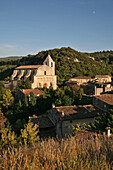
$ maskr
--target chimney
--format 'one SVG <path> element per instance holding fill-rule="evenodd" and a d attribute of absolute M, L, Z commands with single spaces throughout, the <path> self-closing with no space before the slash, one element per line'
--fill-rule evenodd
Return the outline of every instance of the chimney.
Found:
<path fill-rule="evenodd" d="M 106 135 L 108 138 L 111 134 L 110 133 L 110 127 L 106 127 L 105 130 L 106 128 Z"/>
<path fill-rule="evenodd" d="M 55 108 L 55 104 L 53 102 L 52 104 L 52 108 Z"/>

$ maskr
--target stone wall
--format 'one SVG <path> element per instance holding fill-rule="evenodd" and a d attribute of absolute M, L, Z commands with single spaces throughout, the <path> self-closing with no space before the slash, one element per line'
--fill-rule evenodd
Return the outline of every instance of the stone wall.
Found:
<path fill-rule="evenodd" d="M 101 100 L 95 97 L 93 99 L 93 105 L 98 108 L 106 112 L 108 112 L 109 108 L 109 105 L 104 102 Z"/>
<path fill-rule="evenodd" d="M 31 85 L 32 90 L 33 89 L 39 87 L 37 88 L 42 88 L 46 86 L 44 85 L 46 85 L 48 89 L 51 85 L 53 88 L 54 89 L 58 88 L 56 86 L 57 77 L 55 76 L 46 76 L 42 75 L 44 76 L 34 76 L 33 79 L 33 83 Z"/>
<path fill-rule="evenodd" d="M 63 137 L 67 137 L 67 136 L 72 134 L 73 130 L 73 126 L 78 125 L 76 124 L 82 123 L 80 124 L 86 123 L 86 125 L 89 125 L 90 123 L 94 123 L 95 119 L 96 118 L 88 118 L 86 119 L 79 119 L 73 120 L 63 121 L 62 124 L 62 135 Z"/>
<path fill-rule="evenodd" d="M 94 95 L 99 95 L 103 93 L 103 87 L 98 88 L 98 87 L 95 86 L 95 91 Z"/>

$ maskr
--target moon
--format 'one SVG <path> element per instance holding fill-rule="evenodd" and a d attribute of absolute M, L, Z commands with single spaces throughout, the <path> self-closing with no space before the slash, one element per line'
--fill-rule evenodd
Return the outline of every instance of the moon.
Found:
<path fill-rule="evenodd" d="M 97 12 L 94 10 L 91 12 L 94 14 Z"/>

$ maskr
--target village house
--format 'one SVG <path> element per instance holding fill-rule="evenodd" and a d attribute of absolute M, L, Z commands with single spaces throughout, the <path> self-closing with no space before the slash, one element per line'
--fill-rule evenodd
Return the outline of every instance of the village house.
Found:
<path fill-rule="evenodd" d="M 84 83 L 86 83 L 91 80 L 91 77 L 83 76 L 79 76 L 74 78 L 69 79 L 66 83 L 67 86 L 74 85 L 75 84 L 80 85 Z"/>
<path fill-rule="evenodd" d="M 52 132 L 54 131 L 55 132 L 51 134 L 54 136 L 55 135 L 59 137 L 59 138 L 66 137 L 69 135 L 71 135 L 73 131 L 73 126 L 74 126 L 79 123 L 84 124 L 82 123 L 86 123 L 86 125 L 90 125 L 89 124 L 94 122 L 96 117 L 97 117 L 97 113 L 103 113 L 100 109 L 96 108 L 92 105 L 87 105 L 81 106 L 83 105 L 77 106 L 61 106 L 55 107 L 55 105 L 53 105 L 51 109 L 47 111 L 46 115 L 43 115 L 46 117 L 47 121 L 44 122 L 48 122 L 48 121 L 48 118 L 50 123 L 51 121 L 51 127 L 49 126 L 49 122 L 48 125 L 46 123 L 46 128 Z M 44 124 L 43 126 L 41 125 L 43 121 L 42 122 L 43 116 L 42 114 L 42 116 L 30 117 L 29 120 L 34 123 L 38 123 L 40 128 L 42 132 L 42 135 L 40 135 L 44 137 L 47 135 L 44 135 Z"/>
<path fill-rule="evenodd" d="M 96 118 L 98 114 L 96 113 L 102 113 L 102 111 L 100 109 L 96 108 L 92 105 L 81 105 L 77 106 L 64 106 L 54 107 L 47 112 L 48 114 L 49 119 L 51 120 L 54 125 L 56 130 L 56 133 L 60 139 L 62 137 L 66 137 L 71 134 L 72 134 L 73 128 L 73 126 L 76 126 L 76 124 L 81 123 L 81 124 L 86 123 L 86 125 L 89 125 L 90 123 L 94 123 L 95 119 Z"/>
<path fill-rule="evenodd" d="M 52 126 L 51 127 L 51 132 L 53 128 L 54 130 L 54 132 L 59 138 L 66 137 L 69 135 L 71 135 L 73 131 L 73 126 L 75 126 L 79 123 L 83 124 L 84 122 L 87 126 L 88 125 L 95 122 L 95 119 L 98 115 L 98 113 L 102 114 L 109 111 L 110 108 L 113 108 L 113 94 L 105 94 L 101 95 L 95 96 L 93 98 L 93 105 L 89 105 L 69 106 L 58 106 L 52 105 L 52 108 L 46 112 L 46 118 L 50 121 Z M 41 123 L 34 118 L 32 118 L 32 122 L 39 123 L 39 124 Z M 41 116 L 39 117 L 36 118 L 38 119 L 43 119 Z M 49 129 L 49 124 L 48 127 Z"/>
<path fill-rule="evenodd" d="M 80 85 L 82 89 L 83 88 L 85 94 L 90 95 L 99 95 L 104 93 L 109 92 L 113 90 L 111 79 L 111 76 L 107 75 L 97 75 L 93 78 L 84 76 L 82 78 L 81 76 L 69 79 L 66 83 L 67 86 L 71 86 L 75 84 L 79 85 L 79 87 Z"/>
<path fill-rule="evenodd" d="M 111 82 L 104 82 L 106 83 L 102 82 L 98 82 L 94 81 L 93 82 L 85 83 L 81 84 L 81 88 L 83 88 L 85 94 L 90 95 L 101 95 L 101 94 L 113 91 L 113 86 L 112 88 Z"/>
<path fill-rule="evenodd" d="M 28 96 L 30 101 L 30 92 L 32 91 L 34 94 L 36 98 L 40 96 L 40 95 L 44 95 L 44 93 L 38 89 L 21 89 L 17 91 L 15 95 L 16 96 L 20 99 L 21 99 L 22 103 L 24 101 L 26 93 Z"/>
<path fill-rule="evenodd" d="M 11 77 L 11 83 L 10 88 L 12 89 L 16 89 L 17 86 L 20 80 L 24 80 L 28 78 L 32 89 L 37 88 L 41 88 L 45 87 L 49 88 L 50 86 L 54 88 L 52 89 L 56 89 L 57 87 L 57 78 L 55 74 L 55 63 L 52 59 L 50 55 L 48 55 L 45 60 L 44 59 L 43 65 L 27 65 L 16 67 Z"/>
<path fill-rule="evenodd" d="M 94 96 L 93 101 L 93 105 L 97 108 L 105 112 L 109 112 L 109 109 L 112 108 L 113 108 L 113 94 L 104 94 L 102 95 Z"/>
<path fill-rule="evenodd" d="M 101 82 L 105 82 L 103 83 L 107 82 L 111 82 L 111 76 L 107 75 L 96 75 L 95 78 L 96 81 Z"/>

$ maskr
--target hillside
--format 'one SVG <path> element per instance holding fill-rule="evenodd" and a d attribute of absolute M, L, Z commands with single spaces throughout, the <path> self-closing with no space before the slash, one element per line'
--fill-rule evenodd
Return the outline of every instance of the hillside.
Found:
<path fill-rule="evenodd" d="M 19 60 L 18 61 L 16 65 L 23 65 L 23 64 L 27 65 L 38 64 L 42 64 L 45 58 L 48 54 L 50 54 L 56 64 L 56 74 L 58 78 L 58 84 L 62 84 L 60 83 L 67 80 L 70 78 L 77 76 L 94 76 L 97 74 L 108 74 L 112 76 L 113 74 L 113 51 L 107 51 L 91 53 L 85 53 L 79 52 L 69 47 L 67 48 L 63 47 L 60 49 L 55 49 L 44 51 L 42 51 L 35 55 L 29 55 L 25 57 L 21 57 L 23 58 Z M 1 62 L 0 60 L 0 64 L 1 66 Z M 0 78 L 1 80 L 1 76 Z"/>
<path fill-rule="evenodd" d="M 97 74 L 107 74 L 112 75 L 113 73 L 113 64 L 110 59 L 110 63 L 108 58 L 112 58 L 113 60 L 113 52 L 106 52 L 88 53 L 83 53 L 76 51 L 70 47 L 66 48 L 62 47 L 64 48 L 44 51 L 40 52 L 36 55 L 30 55 L 26 58 L 27 57 L 23 57 L 20 61 L 24 64 L 42 64 L 43 61 L 48 54 L 50 54 L 56 64 L 56 74 L 58 77 L 58 81 L 60 84 L 60 81 L 65 81 L 69 79 L 70 78 L 77 76 L 94 76 Z M 104 61 L 101 61 L 102 60 Z"/>
<path fill-rule="evenodd" d="M 11 59 L 7 58 L 3 58 L 5 59 L 0 59 L 0 80 L 6 80 L 10 79 L 11 74 L 13 73 L 13 69 L 18 65 L 19 65 L 20 61 L 19 57 L 18 59 L 16 58 Z"/>
<path fill-rule="evenodd" d="M 6 58 L 2 57 L 1 56 L 0 61 L 3 60 L 10 60 L 21 59 L 23 57 L 15 56 L 11 56 L 9 57 L 4 57 Z"/>

